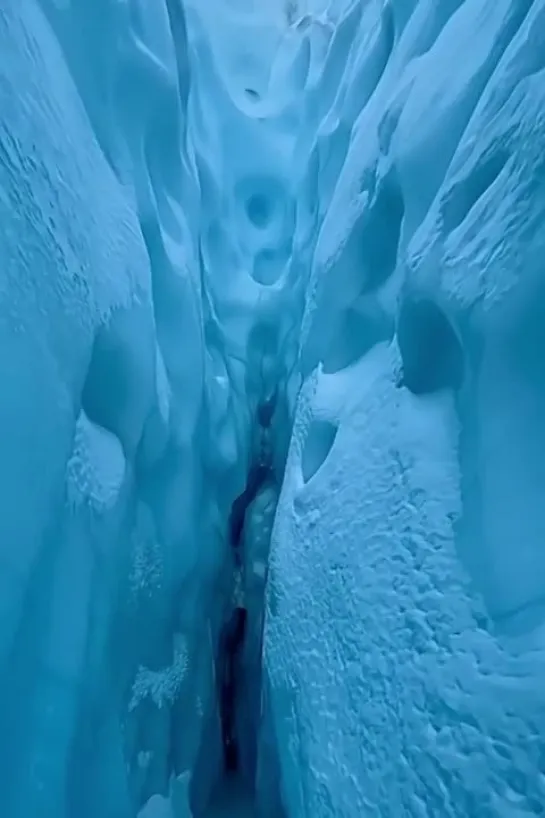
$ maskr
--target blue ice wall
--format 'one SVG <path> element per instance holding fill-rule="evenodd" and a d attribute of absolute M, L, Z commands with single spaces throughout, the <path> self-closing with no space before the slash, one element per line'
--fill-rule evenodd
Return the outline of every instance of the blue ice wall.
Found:
<path fill-rule="evenodd" d="M 243 773 L 257 780 L 257 811 L 268 818 L 436 818 L 541 816 L 545 797 L 544 594 L 543 319 L 545 11 L 544 0 L 306 0 L 277 2 L 170 0 L 5 0 L 0 13 L 0 693 L 0 814 L 8 818 L 186 818 L 203 815 L 221 772 L 217 657 L 222 625 L 236 601 L 247 606 L 251 623 L 241 660 L 244 673 L 236 715 Z M 243 497 L 239 571 L 230 543 L 233 510 Z"/>
<path fill-rule="evenodd" d="M 184 146 L 183 83 L 188 80 L 183 39 L 176 51 L 170 29 L 183 33 L 182 9 L 158 6 L 150 16 L 147 4 L 6 3 L 0 16 L 2 293 L 2 441 L 0 537 L 2 544 L 0 715 L 2 780 L 0 810 L 3 816 L 133 816 L 144 798 L 167 787 L 172 767 L 181 773 L 197 752 L 200 719 L 212 701 L 211 627 L 198 596 L 207 597 L 222 551 L 210 529 L 200 531 L 200 516 L 210 501 L 202 495 L 204 438 L 197 440 L 196 426 L 202 423 L 203 348 L 200 293 L 188 196 L 198 201 L 191 164 Z M 177 354 L 186 343 L 192 347 L 192 356 Z"/>
<path fill-rule="evenodd" d="M 187 813 L 189 796 L 196 811 L 204 807 L 221 771 L 216 659 L 220 633 L 234 594 L 228 522 L 231 504 L 244 490 L 252 465 L 264 465 L 267 474 L 246 515 L 252 538 L 245 549 L 247 597 L 255 615 L 247 650 L 248 710 L 240 712 L 241 728 L 249 737 L 245 767 L 255 766 L 263 595 L 270 530 L 290 435 L 289 418 L 296 392 L 277 388 L 294 368 L 297 350 L 288 308 L 289 289 L 269 286 L 281 276 L 290 253 L 295 204 L 286 162 L 295 135 L 285 134 L 286 151 L 277 152 L 274 125 L 265 128 L 258 99 L 269 80 L 270 64 L 285 27 L 284 17 L 230 24 L 243 38 L 258 25 L 262 52 L 254 59 L 221 47 L 220 29 L 197 10 L 178 2 L 60 2 L 6 2 L 0 14 L 0 205 L 2 374 L 5 385 L 1 398 L 0 537 L 2 554 L 0 628 L 0 734 L 0 813 L 7 818 L 122 818 L 136 815 L 145 803 Z"/>
<path fill-rule="evenodd" d="M 301 368 L 306 378 L 299 398 L 287 468 L 274 529 L 269 578 L 265 652 L 269 723 L 274 725 L 284 798 L 289 816 L 457 817 L 538 816 L 545 802 L 544 681 L 545 654 L 544 459 L 544 385 L 545 279 L 543 275 L 545 196 L 543 165 L 545 70 L 545 3 L 468 0 L 464 2 L 355 3 L 338 24 L 320 71 L 306 90 L 308 124 L 300 129 L 306 165 L 314 170 L 300 190 L 321 203 L 300 338 Z M 267 741 L 262 776 L 267 778 Z"/>

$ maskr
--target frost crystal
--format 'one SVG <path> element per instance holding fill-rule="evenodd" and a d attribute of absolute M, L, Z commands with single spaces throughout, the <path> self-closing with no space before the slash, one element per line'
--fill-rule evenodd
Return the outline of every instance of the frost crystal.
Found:
<path fill-rule="evenodd" d="M 129 705 L 129 712 L 133 711 L 139 704 L 147 698 L 151 698 L 152 702 L 160 709 L 165 705 L 169 705 L 173 703 L 178 694 L 188 669 L 188 653 L 186 640 L 183 636 L 177 635 L 175 643 L 174 659 L 171 665 L 156 672 L 140 665 L 133 684 L 132 695 Z"/>
<path fill-rule="evenodd" d="M 144 594 L 149 597 L 155 589 L 160 588 L 162 579 L 163 565 L 160 546 L 155 535 L 153 520 L 147 507 L 141 504 L 138 514 L 137 521 L 133 534 L 133 557 L 129 581 L 130 588 L 134 597 Z"/>

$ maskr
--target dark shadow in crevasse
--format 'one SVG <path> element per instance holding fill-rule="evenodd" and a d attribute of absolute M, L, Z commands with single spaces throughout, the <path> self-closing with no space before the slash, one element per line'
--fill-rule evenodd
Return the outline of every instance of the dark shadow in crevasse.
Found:
<path fill-rule="evenodd" d="M 397 338 L 403 366 L 403 373 L 399 386 L 404 386 L 415 395 L 425 395 L 444 389 L 458 390 L 462 386 L 465 367 L 463 350 L 460 340 L 445 314 L 434 302 L 427 298 L 413 299 L 405 300 L 401 307 L 397 329 Z"/>
<path fill-rule="evenodd" d="M 269 399 L 261 401 L 257 408 L 253 460 L 248 472 L 245 488 L 232 504 L 226 532 L 230 548 L 233 574 L 232 595 L 226 605 L 221 622 L 215 622 L 215 654 L 217 708 L 203 739 L 191 800 L 194 815 L 208 818 L 225 814 L 256 815 L 256 774 L 261 743 L 261 669 L 264 598 L 267 574 L 268 543 L 253 534 L 253 526 L 246 528 L 249 523 L 248 512 L 258 497 L 263 496 L 265 504 L 256 518 L 262 520 L 260 514 L 267 505 L 278 493 L 278 489 L 271 434 L 277 398 L 276 390 Z M 211 788 L 206 786 L 206 771 L 212 768 L 216 770 Z M 278 781 L 275 777 L 270 786 L 279 790 Z"/>
<path fill-rule="evenodd" d="M 218 654 L 218 673 L 220 714 L 222 737 L 224 772 L 229 775 L 237 772 L 239 767 L 239 739 L 236 729 L 236 719 L 235 714 L 237 687 L 237 676 L 239 672 L 239 659 L 243 644 L 246 629 L 247 615 L 246 609 L 242 607 L 236 607 L 233 611 L 222 632 Z"/>

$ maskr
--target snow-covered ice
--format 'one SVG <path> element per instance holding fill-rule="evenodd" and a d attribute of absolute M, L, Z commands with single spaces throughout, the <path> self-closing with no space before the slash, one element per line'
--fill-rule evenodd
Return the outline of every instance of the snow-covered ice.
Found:
<path fill-rule="evenodd" d="M 183 818 L 227 814 L 279 818 L 528 818 L 545 814 L 545 357 L 545 171 L 545 0 L 27 0 L 5 0 L 0 11 L 0 350 L 0 816 L 11 818 Z M 222 785 L 218 647 L 233 598 L 244 600 L 249 618 L 237 715 L 243 773 L 256 784 L 254 793 Z"/>

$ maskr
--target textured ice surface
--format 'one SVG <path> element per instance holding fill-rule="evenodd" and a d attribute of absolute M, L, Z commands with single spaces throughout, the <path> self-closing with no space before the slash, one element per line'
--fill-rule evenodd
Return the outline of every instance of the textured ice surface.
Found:
<path fill-rule="evenodd" d="M 361 3 L 342 22 L 332 43 L 316 85 L 316 107 L 333 83 L 317 135 L 301 130 L 307 156 L 333 159 L 338 170 L 319 230 L 305 302 L 300 356 L 307 377 L 298 405 L 288 464 L 273 535 L 265 645 L 269 694 L 287 810 L 290 815 L 381 816 L 541 816 L 545 802 L 545 694 L 543 457 L 545 282 L 543 271 L 545 196 L 543 162 L 545 71 L 545 3 L 468 0 L 464 2 Z M 353 126 L 349 145 L 340 134 Z"/>
<path fill-rule="evenodd" d="M 228 541 L 230 509 L 255 473 L 261 477 L 245 515 L 243 590 L 252 624 L 243 659 L 247 673 L 238 713 L 246 772 L 257 764 L 258 804 L 264 817 L 523 818 L 542 815 L 545 802 L 545 515 L 544 216 L 545 1 L 541 0 L 280 0 L 266 4 L 244 0 L 5 0 L 0 11 L 0 526 L 0 814 L 6 818 L 178 818 L 203 815 L 219 776 L 221 756 L 215 659 L 219 634 L 233 595 L 233 560 Z M 218 791 L 211 814 L 248 814 L 252 807 L 242 793 Z M 259 668 L 261 599 L 267 581 L 263 675 Z"/>

